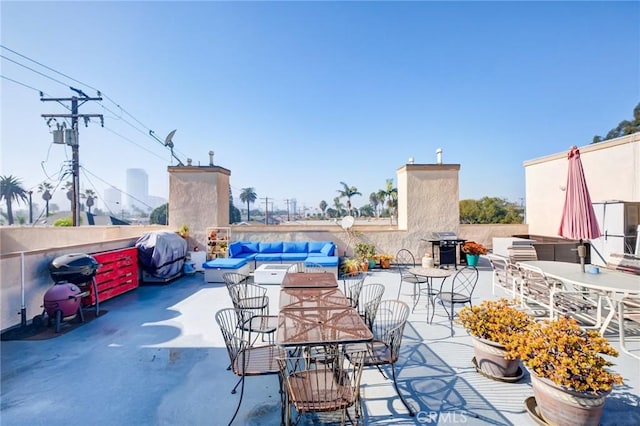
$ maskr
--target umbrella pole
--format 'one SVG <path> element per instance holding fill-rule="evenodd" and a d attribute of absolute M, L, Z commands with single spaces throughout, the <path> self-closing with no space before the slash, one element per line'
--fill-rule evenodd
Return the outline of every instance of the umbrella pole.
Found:
<path fill-rule="evenodd" d="M 580 244 L 577 248 L 578 254 L 580 261 L 582 272 L 585 272 L 585 267 L 586 247 L 581 239 Z"/>

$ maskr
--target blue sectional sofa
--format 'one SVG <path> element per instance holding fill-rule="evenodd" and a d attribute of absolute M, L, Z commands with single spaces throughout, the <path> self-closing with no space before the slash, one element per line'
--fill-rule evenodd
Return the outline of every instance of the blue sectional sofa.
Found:
<path fill-rule="evenodd" d="M 267 242 L 237 241 L 228 245 L 229 258 L 242 258 L 247 259 L 248 263 L 253 266 L 252 271 L 257 266 L 264 263 L 283 263 L 312 262 L 330 268 L 337 268 L 338 264 L 338 259 L 336 245 L 330 241 L 289 241 Z"/>

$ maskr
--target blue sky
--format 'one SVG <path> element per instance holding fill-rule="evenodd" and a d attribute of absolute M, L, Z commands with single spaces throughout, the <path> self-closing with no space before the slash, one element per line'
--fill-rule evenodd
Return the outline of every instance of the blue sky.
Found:
<path fill-rule="evenodd" d="M 92 96 L 101 89 L 104 101 L 84 103 L 79 112 L 105 114 L 105 129 L 96 122 L 80 128 L 81 187 L 99 192 L 109 185 L 125 190 L 125 169 L 144 168 L 149 175 L 151 195 L 168 196 L 167 166 L 173 164 L 169 151 L 147 134 L 150 128 L 162 139 L 174 128 L 176 156 L 208 165 L 208 150 L 215 151 L 214 163 L 231 170 L 231 186 L 236 197 L 244 187 L 254 187 L 259 198 L 270 197 L 275 207 L 286 208 L 285 199 L 297 199 L 298 207 L 316 208 L 322 199 L 331 204 L 343 180 L 364 194 L 352 201 L 359 208 L 412 156 L 416 163 L 435 163 L 435 150 L 442 147 L 444 163 L 460 164 L 460 199 L 492 196 L 518 202 L 525 195 L 524 161 L 589 144 L 595 134 L 604 135 L 620 121 L 631 118 L 634 106 L 640 101 L 640 4 L 634 2 L 21 2 L 2 1 L 1 8 L 1 122 L 2 175 L 17 175 L 29 190 L 48 178 L 54 185 L 71 154 L 68 147 L 53 144 L 42 114 L 67 112 L 57 103 L 41 102 L 37 89 L 52 97 L 71 97 L 70 85 Z M 78 81 L 71 80 L 15 54 L 8 48 Z M 59 81 L 54 81 L 11 61 L 18 62 Z"/>

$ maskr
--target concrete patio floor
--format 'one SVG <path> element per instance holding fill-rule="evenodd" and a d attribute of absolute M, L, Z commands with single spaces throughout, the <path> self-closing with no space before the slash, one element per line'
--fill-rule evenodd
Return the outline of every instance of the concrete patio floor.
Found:
<path fill-rule="evenodd" d="M 32 425 L 226 425 L 233 414 L 240 394 L 229 393 L 238 380 L 227 368 L 228 358 L 214 315 L 217 310 L 232 305 L 224 284 L 205 284 L 201 272 L 163 285 L 145 286 L 103 303 L 104 315 L 70 332 L 50 340 L 32 341 L 2 341 L 1 346 L 1 396 L 0 423 L 7 426 Z M 400 390 L 419 415 L 411 418 L 396 395 L 391 380 L 385 380 L 376 369 L 366 369 L 362 379 L 364 425 L 405 424 L 463 424 L 536 425 L 524 408 L 524 399 L 533 395 L 528 373 L 517 383 L 503 383 L 483 377 L 473 367 L 471 342 L 465 330 L 456 325 L 454 337 L 450 337 L 449 323 L 441 307 L 437 307 L 434 323 L 428 324 L 425 299 L 411 315 L 405 331 L 400 360 L 396 369 Z M 622 352 L 612 368 L 624 376 L 625 384 L 614 389 L 605 406 L 601 425 L 640 425 L 640 361 Z M 279 383 L 276 376 L 248 377 L 242 407 L 234 424 L 271 425 L 280 423 Z M 364 283 L 382 282 L 386 287 L 384 299 L 397 298 L 399 275 L 387 271 L 373 270 Z M 498 297 L 491 294 L 491 272 L 487 263 L 481 258 L 480 277 L 473 301 Z M 279 285 L 269 285 L 273 313 L 277 312 Z M 401 299 L 410 303 L 410 286 L 403 288 Z M 611 342 L 618 348 L 617 333 L 611 333 Z"/>

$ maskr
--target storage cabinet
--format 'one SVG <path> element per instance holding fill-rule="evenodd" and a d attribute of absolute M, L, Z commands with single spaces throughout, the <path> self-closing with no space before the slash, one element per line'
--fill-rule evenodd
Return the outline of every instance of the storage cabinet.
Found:
<path fill-rule="evenodd" d="M 207 260 L 210 260 L 218 258 L 226 258 L 228 253 L 228 245 L 230 241 L 230 228 L 226 227 L 210 227 L 206 228 L 207 242 Z"/>
<path fill-rule="evenodd" d="M 95 278 L 97 286 L 98 300 L 100 302 L 107 300 L 138 287 L 138 266 L 137 247 L 109 251 L 91 254 L 100 265 L 96 272 Z M 96 296 L 92 285 L 91 290 L 89 295 L 82 300 L 85 305 L 95 305 L 96 301 Z"/>

